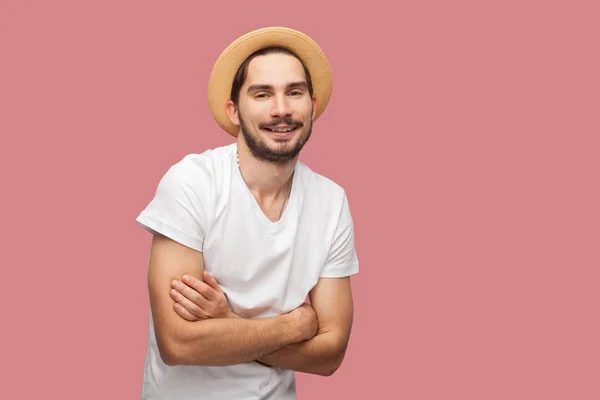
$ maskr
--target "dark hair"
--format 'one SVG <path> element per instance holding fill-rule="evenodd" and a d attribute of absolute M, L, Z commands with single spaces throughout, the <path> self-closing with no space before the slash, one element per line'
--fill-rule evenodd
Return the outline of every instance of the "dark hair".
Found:
<path fill-rule="evenodd" d="M 246 58 L 239 68 L 233 80 L 230 98 L 237 107 L 240 91 L 246 79 L 248 66 L 251 60 L 257 56 L 269 54 L 287 54 L 292 56 L 299 60 L 305 72 L 309 92 L 311 97 L 313 96 L 313 91 L 312 82 L 309 71 L 305 64 L 297 55 L 287 48 L 279 47 L 269 47 L 258 50 Z"/>

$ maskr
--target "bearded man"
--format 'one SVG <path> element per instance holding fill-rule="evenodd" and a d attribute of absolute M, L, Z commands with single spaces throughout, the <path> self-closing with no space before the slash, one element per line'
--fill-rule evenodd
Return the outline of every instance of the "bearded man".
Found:
<path fill-rule="evenodd" d="M 340 367 L 347 349 L 353 318 L 353 305 L 350 277 L 358 272 L 353 222 L 344 188 L 299 162 L 299 154 L 311 136 L 313 124 L 324 111 L 331 95 L 331 71 L 326 57 L 314 41 L 303 33 L 288 28 L 270 27 L 247 33 L 229 45 L 215 63 L 209 82 L 208 96 L 212 114 L 220 128 L 235 138 L 234 143 L 198 154 L 188 154 L 169 168 L 160 181 L 154 197 L 135 221 L 152 233 L 148 278 L 151 311 L 148 347 L 143 378 L 143 399 L 296 399 L 295 372 L 330 376 Z"/>

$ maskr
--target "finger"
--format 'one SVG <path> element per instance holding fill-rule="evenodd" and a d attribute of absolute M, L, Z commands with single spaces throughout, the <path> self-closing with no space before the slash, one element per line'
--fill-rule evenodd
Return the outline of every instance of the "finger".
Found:
<path fill-rule="evenodd" d="M 172 289 L 170 294 L 174 301 L 185 309 L 187 312 L 200 318 L 205 318 L 208 316 L 204 310 L 199 306 L 195 303 L 191 301 L 176 290 Z"/>
<path fill-rule="evenodd" d="M 205 299 L 210 301 L 218 299 L 217 298 L 218 293 L 205 282 L 188 275 L 184 275 L 182 278 L 183 282 L 191 288 L 198 293 L 203 296 L 204 300 Z M 198 304 L 201 306 L 203 304 Z"/>
<path fill-rule="evenodd" d="M 200 320 L 200 318 L 192 314 L 185 309 L 182 305 L 178 303 L 174 303 L 174 309 L 176 313 L 184 319 L 188 321 L 192 322 Z"/>
<path fill-rule="evenodd" d="M 209 272 L 204 271 L 203 274 L 205 283 L 207 284 L 213 289 L 217 292 L 222 293 L 222 290 L 217 281 L 213 276 L 208 273 Z"/>
<path fill-rule="evenodd" d="M 180 293 L 192 302 L 202 308 L 206 309 L 209 305 L 209 300 L 202 294 L 200 292 L 212 291 L 213 290 L 204 283 L 200 281 L 198 281 L 195 288 L 190 286 L 191 282 L 187 284 L 177 280 L 173 280 L 171 286 Z"/>

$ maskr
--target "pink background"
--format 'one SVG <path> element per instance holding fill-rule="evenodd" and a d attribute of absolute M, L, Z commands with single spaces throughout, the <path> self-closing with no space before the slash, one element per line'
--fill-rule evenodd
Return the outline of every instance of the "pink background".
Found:
<path fill-rule="evenodd" d="M 598 1 L 497 1 L 420 2 L 404 3 L 377 1 L 334 6 L 325 1 L 278 2 L 122 1 L 5 1 L 0 1 L 0 110 L 2 194 L 2 362 L 4 366 L 0 398 L 127 399 L 139 398 L 147 336 L 148 308 L 146 271 L 150 238 L 133 220 L 151 198 L 162 173 L 184 155 L 232 142 L 217 128 L 207 108 L 206 87 L 212 64 L 229 41 L 250 30 L 269 25 L 287 25 L 310 34 L 328 54 L 334 73 L 334 93 L 302 157 L 311 167 L 346 187 L 355 219 L 361 273 L 354 281 L 356 316 L 350 347 L 343 367 L 331 379 L 298 374 L 299 398 L 444 399 L 600 399 L 600 235 L 599 230 L 600 38 Z"/>

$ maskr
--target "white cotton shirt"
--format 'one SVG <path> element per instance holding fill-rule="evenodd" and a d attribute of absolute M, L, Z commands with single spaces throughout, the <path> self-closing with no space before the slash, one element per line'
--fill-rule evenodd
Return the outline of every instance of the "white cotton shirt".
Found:
<path fill-rule="evenodd" d="M 135 221 L 151 232 L 158 232 L 180 243 L 203 253 L 206 271 L 215 277 L 226 294 L 235 313 L 246 318 L 260 318 L 274 316 L 289 312 L 303 304 L 320 277 L 344 277 L 358 273 L 358 262 L 354 242 L 354 227 L 345 191 L 332 181 L 312 171 L 303 162 L 297 162 L 289 201 L 280 220 L 272 223 L 265 215 L 243 180 L 236 163 L 236 143 L 197 154 L 187 155 L 171 167 L 160 180 L 154 197 Z M 148 344 L 144 370 L 142 399 L 198 400 L 269 399 L 287 400 L 296 399 L 294 371 L 268 367 L 254 361 L 226 367 L 202 366 L 166 366 L 159 355 L 151 315 Z"/>

